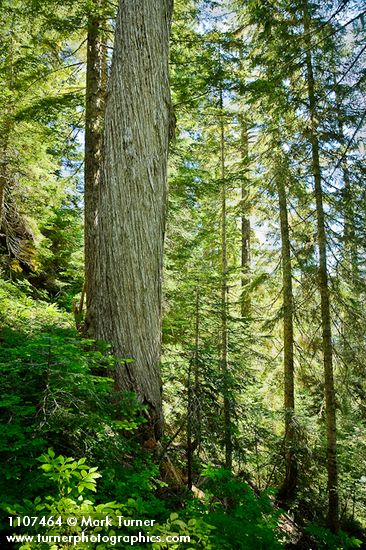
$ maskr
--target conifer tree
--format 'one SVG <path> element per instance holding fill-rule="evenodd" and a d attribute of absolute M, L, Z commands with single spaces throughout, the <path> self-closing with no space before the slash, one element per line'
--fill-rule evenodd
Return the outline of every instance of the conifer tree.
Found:
<path fill-rule="evenodd" d="M 326 404 L 327 450 L 328 498 L 328 523 L 331 530 L 336 532 L 339 528 L 339 508 L 338 485 L 336 414 L 336 402 L 334 382 L 330 299 L 328 276 L 327 249 L 327 241 L 323 200 L 318 132 L 318 117 L 316 100 L 315 83 L 312 59 L 311 29 L 311 22 L 307 0 L 305 0 L 303 8 L 306 67 L 307 71 L 307 80 L 308 102 L 310 118 L 310 136 L 312 160 L 312 172 L 314 180 L 314 191 L 316 206 L 317 228 L 317 242 L 319 253 L 319 269 L 318 273 L 321 304 L 322 341 L 324 372 L 324 384 Z"/>
<path fill-rule="evenodd" d="M 103 3 L 99 1 L 92 6 L 87 25 L 87 49 L 85 117 L 85 144 L 84 167 L 84 201 L 85 221 L 84 225 L 85 237 L 85 277 L 86 309 L 85 330 L 87 334 L 90 326 L 94 326 L 93 318 L 97 313 L 92 309 L 95 305 L 94 295 L 97 282 L 97 253 L 98 194 L 101 176 L 101 165 L 102 141 L 108 67 L 107 66 L 107 38 L 105 28 L 107 27 L 106 14 L 103 18 Z"/>
<path fill-rule="evenodd" d="M 286 469 L 284 481 L 279 492 L 279 499 L 285 501 L 294 496 L 297 482 L 297 465 L 295 445 L 295 429 L 294 425 L 295 403 L 294 351 L 294 329 L 293 322 L 294 308 L 293 293 L 290 231 L 288 217 L 288 205 L 286 185 L 288 171 L 285 167 L 283 162 L 277 161 L 275 177 L 278 196 L 280 221 L 281 241 L 282 274 L 283 318 L 284 392 L 285 436 L 284 440 Z"/>
<path fill-rule="evenodd" d="M 99 186 L 97 256 L 98 272 L 94 295 L 96 316 L 89 332 L 98 339 L 109 342 L 113 353 L 121 361 L 114 375 L 118 389 L 135 392 L 148 409 L 150 434 L 146 437 L 160 437 L 163 429 L 160 367 L 163 244 L 166 206 L 166 180 L 170 103 L 168 74 L 169 30 L 172 6 L 170 0 L 147 3 L 143 1 L 121 0 L 117 17 L 112 66 L 106 106 L 105 121 L 102 182 Z"/>

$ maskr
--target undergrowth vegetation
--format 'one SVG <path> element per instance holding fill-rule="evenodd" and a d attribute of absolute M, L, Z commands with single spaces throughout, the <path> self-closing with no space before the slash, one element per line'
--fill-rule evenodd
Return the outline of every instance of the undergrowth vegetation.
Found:
<path fill-rule="evenodd" d="M 359 0 L 3 0 L 0 17 L 0 547 L 49 550 L 123 548 L 162 548 L 343 550 L 366 547 L 366 301 L 365 66 L 366 13 Z M 95 518 L 84 533 L 111 540 L 65 541 L 62 536 L 81 537 L 83 528 L 55 521 L 60 516 Z M 117 526 L 117 515 L 146 521 L 142 533 L 161 540 L 123 540 L 137 535 L 136 525 Z M 6 537 L 44 534 L 57 538 L 23 543 Z M 166 540 L 171 536 L 190 536 L 189 541 Z M 42 524 L 29 520 L 35 516 L 49 518 Z M 99 524 L 108 514 L 114 525 Z"/>
<path fill-rule="evenodd" d="M 220 545 L 231 538 L 230 529 L 235 527 L 240 507 L 232 514 L 232 526 L 225 517 L 223 494 L 212 503 L 193 504 L 191 497 L 182 493 L 179 505 L 179 519 L 176 513 L 177 497 L 167 491 L 165 499 L 159 498 L 159 493 L 166 484 L 160 479 L 159 468 L 154 462 L 151 453 L 141 449 L 138 437 L 138 428 L 144 423 L 143 410 L 131 394 L 118 395 L 113 389 L 112 380 L 109 376 L 114 366 L 114 359 L 102 349 L 96 349 L 93 342 L 80 338 L 73 327 L 70 315 L 59 311 L 56 306 L 29 297 L 17 286 L 2 281 L 0 291 L 3 305 L 0 356 L 1 416 L 0 443 L 3 474 L 0 479 L 1 505 L 4 517 L 1 527 L 4 533 L 9 531 L 8 515 L 32 515 L 47 511 L 47 515 L 90 514 L 119 509 L 125 514 L 143 516 L 159 520 L 155 533 L 186 532 L 204 548 L 211 548 L 215 537 L 215 524 L 220 528 L 228 521 L 226 528 L 220 532 Z M 259 503 L 247 487 L 252 497 L 250 509 L 264 529 Z M 275 520 L 267 524 L 267 537 L 274 537 Z M 96 491 L 93 499 L 83 497 L 84 492 Z M 278 514 L 267 508 L 266 513 L 274 518 Z M 84 465 L 86 460 L 94 463 L 91 469 Z M 101 477 L 97 493 L 96 479 Z M 215 480 L 214 470 L 210 479 Z"/>
<path fill-rule="evenodd" d="M 232 476 L 226 469 L 208 466 L 202 470 L 202 491 L 198 499 L 183 487 L 177 487 L 168 476 L 163 481 L 161 469 L 165 461 L 175 460 L 173 451 L 168 452 L 169 442 L 154 454 L 140 445 L 139 430 L 145 421 L 144 411 L 132 394 L 119 394 L 114 391 L 111 375 L 115 361 L 103 346 L 96 347 L 92 341 L 81 339 L 73 327 L 70 315 L 45 302 L 32 300 L 18 285 L 1 282 L 0 291 L 3 306 L 1 316 L 0 376 L 1 410 L 0 441 L 2 469 L 0 485 L 2 519 L 1 526 L 2 534 L 43 532 L 39 525 L 9 528 L 9 517 L 33 516 L 58 518 L 71 516 L 96 518 L 121 516 L 154 520 L 146 536 L 154 537 L 151 548 L 273 549 L 283 547 L 289 539 L 283 524 L 284 513 L 275 506 L 271 490 L 258 493 L 246 482 Z M 117 548 L 129 548 L 126 537 L 136 535 L 136 527 L 115 528 L 116 519 L 113 527 L 103 528 L 103 536 L 109 536 Z M 51 524 L 47 526 L 47 536 L 80 536 L 82 528 Z M 313 527 L 310 534 L 320 540 L 332 541 L 329 548 L 356 548 L 356 539 L 340 546 L 338 538 L 330 539 L 325 530 Z M 37 548 L 57 550 L 70 547 L 65 543 L 33 542 L 15 546 L 25 550 Z M 77 548 L 111 548 L 111 543 L 79 542 Z M 169 536 L 188 535 L 191 542 L 169 543 L 163 542 Z M 101 526 L 88 526 L 85 532 L 91 535 L 101 533 Z M 134 548 L 144 548 L 147 544 L 134 541 Z"/>

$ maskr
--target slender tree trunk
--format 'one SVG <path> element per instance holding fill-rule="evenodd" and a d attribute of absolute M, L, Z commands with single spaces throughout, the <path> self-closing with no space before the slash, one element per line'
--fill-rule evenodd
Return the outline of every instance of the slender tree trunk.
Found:
<path fill-rule="evenodd" d="M 284 355 L 284 398 L 285 420 L 285 478 L 282 486 L 279 492 L 279 501 L 285 501 L 291 499 L 294 495 L 296 489 L 297 479 L 297 463 L 294 449 L 295 443 L 294 417 L 295 407 L 294 374 L 294 352 L 293 303 L 292 272 L 290 238 L 289 230 L 286 187 L 282 178 L 284 174 L 278 173 L 276 179 L 279 204 L 281 236 L 282 275 L 283 283 L 282 296 L 283 294 L 283 333 Z"/>
<path fill-rule="evenodd" d="M 2 113 L 3 117 L 0 140 L 1 146 L 0 169 L 0 233 L 4 221 L 5 199 L 10 180 L 9 167 L 9 145 L 10 137 L 14 127 L 13 111 L 14 107 L 14 98 L 11 96 L 14 88 L 14 61 L 13 57 L 14 51 L 13 29 L 15 22 L 15 14 L 13 14 L 10 29 L 9 38 L 10 42 L 8 55 L 4 66 L 10 67 L 9 68 L 7 85 L 11 94 L 6 102 Z"/>
<path fill-rule="evenodd" d="M 315 86 L 311 50 L 310 20 L 307 0 L 304 1 L 304 29 L 306 53 L 307 81 L 310 118 L 311 123 L 310 136 L 316 208 L 317 224 L 317 239 L 319 254 L 319 263 L 318 276 L 321 305 L 322 340 L 323 354 L 325 398 L 326 406 L 327 459 L 328 495 L 328 526 L 335 533 L 339 528 L 339 508 L 338 485 L 337 450 L 336 413 L 336 403 L 333 368 L 333 358 L 331 324 L 330 303 L 330 295 L 328 282 L 327 259 L 327 243 L 323 202 L 323 196 L 319 155 L 319 142 L 317 130 L 317 109 L 315 91 Z"/>
<path fill-rule="evenodd" d="M 194 332 L 194 352 L 192 360 L 189 366 L 188 375 L 188 399 L 187 422 L 187 486 L 191 490 L 193 481 L 193 458 L 194 452 L 200 444 L 201 428 L 200 401 L 199 361 L 199 353 L 200 301 L 199 287 L 197 286 L 196 290 L 195 303 Z M 192 378 L 192 365 L 193 367 L 193 381 Z"/>
<path fill-rule="evenodd" d="M 231 414 L 230 384 L 229 377 L 228 350 L 228 329 L 227 316 L 228 298 L 227 294 L 228 290 L 227 273 L 228 264 L 227 259 L 227 212 L 226 185 L 225 178 L 226 174 L 225 165 L 225 136 L 223 112 L 223 98 L 222 87 L 220 87 L 220 142 L 221 198 L 221 364 L 223 380 L 224 430 L 225 456 L 225 465 L 227 469 L 232 470 L 232 437 Z"/>
<path fill-rule="evenodd" d="M 120 0 L 117 18 L 112 67 L 106 104 L 102 180 L 99 186 L 97 281 L 94 297 L 95 301 L 94 333 L 98 339 L 110 342 L 111 350 L 120 361 L 115 372 L 116 388 L 135 392 L 147 407 L 150 430 L 146 429 L 146 437 L 160 438 L 163 427 L 160 362 L 161 337 L 161 293 L 167 185 L 167 167 L 170 100 L 168 73 L 169 37 L 172 0 Z"/>
<path fill-rule="evenodd" d="M 193 480 L 193 433 L 193 407 L 194 395 L 192 384 L 192 362 L 190 361 L 188 366 L 187 389 L 188 396 L 187 403 L 187 485 L 188 489 L 192 488 Z"/>
<path fill-rule="evenodd" d="M 0 169 L 0 232 L 1 232 L 3 221 L 4 216 L 5 198 L 6 189 L 8 182 L 9 175 L 8 172 L 8 141 L 10 129 L 10 124 L 8 120 L 5 120 L 3 124 L 3 133 L 1 137 L 1 146 Z"/>
<path fill-rule="evenodd" d="M 102 21 L 99 13 L 89 15 L 88 24 L 87 48 L 86 98 L 85 107 L 85 144 L 84 167 L 84 195 L 85 269 L 86 315 L 84 332 L 94 338 L 96 309 L 95 294 L 98 283 L 97 270 L 97 253 L 98 195 L 101 177 L 101 153 L 105 103 L 107 65 L 105 41 L 102 29 Z M 101 8 L 101 0 L 95 2 L 95 11 Z"/>
<path fill-rule="evenodd" d="M 2 148 L 1 154 L 0 165 L 0 233 L 1 231 L 4 213 L 5 191 L 8 179 L 7 172 L 7 153 L 5 143 Z"/>
<path fill-rule="evenodd" d="M 199 448 L 201 440 L 201 416 L 200 393 L 200 383 L 199 360 L 199 350 L 200 328 L 200 293 L 198 285 L 196 291 L 195 316 L 195 340 L 194 363 L 194 416 L 196 425 L 195 428 L 195 433 L 196 441 L 195 446 Z"/>
<path fill-rule="evenodd" d="M 249 209 L 248 201 L 249 197 L 248 186 L 249 154 L 249 148 L 248 127 L 244 116 L 242 116 L 240 121 L 241 123 L 241 150 L 243 166 L 245 173 L 242 181 L 241 192 L 241 288 L 241 316 L 243 319 L 248 318 L 250 311 L 250 296 L 248 290 L 248 286 L 250 278 L 250 220 L 248 215 Z"/>

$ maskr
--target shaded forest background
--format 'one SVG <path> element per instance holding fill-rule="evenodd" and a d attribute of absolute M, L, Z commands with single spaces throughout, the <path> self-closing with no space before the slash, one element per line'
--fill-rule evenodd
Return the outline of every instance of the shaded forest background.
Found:
<path fill-rule="evenodd" d="M 8 515 L 75 513 L 110 513 L 121 508 L 125 515 L 157 518 L 156 533 L 189 533 L 192 542 L 168 548 L 363 548 L 366 522 L 365 247 L 366 190 L 365 185 L 365 3 L 358 0 L 325 1 L 293 0 L 175 1 L 170 40 L 170 79 L 172 99 L 162 308 L 163 312 L 161 372 L 163 385 L 164 434 L 158 442 L 145 434 L 150 412 L 135 396 L 112 383 L 117 362 L 106 342 L 95 342 L 85 311 L 92 289 L 85 298 L 84 253 L 84 172 L 90 157 L 84 149 L 85 135 L 96 120 L 101 130 L 113 49 L 117 5 L 109 1 L 6 0 L 1 4 L 0 221 L 1 423 L 0 427 L 2 531 L 9 534 Z M 98 45 L 100 79 L 93 93 L 90 87 L 90 39 Z M 95 92 L 98 112 L 87 112 Z"/>

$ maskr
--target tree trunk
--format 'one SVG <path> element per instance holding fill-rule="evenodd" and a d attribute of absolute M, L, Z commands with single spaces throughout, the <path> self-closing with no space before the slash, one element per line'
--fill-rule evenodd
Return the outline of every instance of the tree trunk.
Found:
<path fill-rule="evenodd" d="M 249 169 L 249 150 L 248 127 L 244 116 L 240 117 L 241 129 L 241 149 L 242 161 L 245 174 L 243 177 L 241 189 L 241 304 L 241 316 L 244 320 L 248 318 L 250 311 L 250 297 L 248 289 L 248 285 L 250 280 L 250 226 L 248 198 L 249 198 L 248 185 L 248 177 L 247 173 Z"/>
<path fill-rule="evenodd" d="M 187 390 L 188 390 L 187 425 L 187 486 L 191 490 L 193 481 L 193 457 L 195 449 L 200 446 L 201 430 L 200 399 L 199 368 L 199 342 L 200 320 L 200 299 L 199 288 L 198 285 L 196 289 L 195 304 L 194 331 L 194 352 L 192 360 L 189 365 Z M 193 367 L 193 382 L 192 379 L 192 365 Z"/>
<path fill-rule="evenodd" d="M 279 173 L 276 178 L 276 182 L 279 202 L 280 223 L 281 233 L 281 247 L 283 287 L 282 291 L 283 297 L 283 333 L 284 355 L 284 398 L 285 420 L 285 438 L 284 442 L 285 450 L 285 478 L 278 496 L 279 500 L 285 502 L 293 497 L 296 489 L 297 479 L 297 465 L 296 456 L 294 451 L 295 441 L 294 419 L 295 403 L 294 380 L 294 341 L 293 318 L 293 299 L 291 253 L 289 229 L 287 206 L 287 197 L 286 188 L 283 179 L 283 174 Z"/>
<path fill-rule="evenodd" d="M 201 438 L 201 409 L 200 382 L 199 359 L 199 350 L 200 328 L 200 295 L 199 288 L 197 285 L 196 292 L 195 315 L 195 339 L 194 362 L 194 417 L 196 425 L 195 428 L 195 438 L 196 436 L 195 447 L 200 448 Z"/>
<path fill-rule="evenodd" d="M 193 479 L 193 442 L 192 438 L 193 424 L 193 400 L 194 400 L 192 384 L 192 362 L 190 361 L 188 366 L 187 389 L 188 398 L 187 401 L 187 485 L 188 489 L 192 489 Z"/>
<path fill-rule="evenodd" d="M 221 200 L 221 365 L 223 381 L 224 430 L 225 456 L 225 465 L 227 469 L 232 470 L 232 438 L 231 415 L 231 406 L 228 355 L 228 333 L 227 314 L 228 300 L 227 293 L 228 289 L 227 274 L 227 242 L 226 211 L 227 207 L 225 173 L 225 137 L 223 113 L 223 98 L 222 89 L 220 86 L 220 138 Z"/>
<path fill-rule="evenodd" d="M 2 146 L 2 152 L 0 162 L 0 234 L 1 232 L 4 212 L 5 195 L 5 191 L 8 179 L 7 172 L 7 161 L 6 146 Z"/>
<path fill-rule="evenodd" d="M 327 260 L 327 243 L 323 202 L 323 196 L 319 155 L 319 142 L 317 128 L 317 109 L 315 91 L 315 86 L 311 50 L 311 31 L 307 0 L 304 1 L 304 30 L 306 54 L 307 80 L 309 107 L 311 125 L 310 130 L 310 138 L 312 157 L 312 166 L 314 182 L 314 190 L 316 205 L 317 227 L 317 239 L 319 254 L 319 263 L 318 276 L 321 305 L 322 343 L 323 351 L 324 379 L 326 410 L 327 456 L 328 500 L 328 526 L 335 533 L 339 528 L 339 509 L 338 486 L 336 417 L 336 403 L 334 383 L 330 304 L 330 297 L 328 281 Z"/>
<path fill-rule="evenodd" d="M 85 143 L 84 166 L 84 226 L 85 238 L 84 242 L 85 252 L 85 281 L 86 303 L 85 333 L 94 338 L 93 331 L 95 327 L 94 318 L 96 314 L 94 297 L 98 283 L 97 272 L 97 228 L 98 206 L 98 193 L 101 177 L 101 153 L 105 106 L 106 80 L 106 49 L 103 40 L 102 21 L 99 13 L 89 15 L 88 26 L 87 49 L 86 95 L 85 110 Z M 101 7 L 101 0 L 95 3 L 95 10 Z"/>
<path fill-rule="evenodd" d="M 1 147 L 0 168 L 0 233 L 4 230 L 5 204 L 6 198 L 10 188 L 12 179 L 11 172 L 11 137 L 14 127 L 14 107 L 16 95 L 13 94 L 14 90 L 14 77 L 15 73 L 14 60 L 14 55 L 15 47 L 13 30 L 15 25 L 16 17 L 14 10 L 10 24 L 9 41 L 9 48 L 8 53 L 4 61 L 4 67 L 8 67 L 8 73 L 5 77 L 5 88 L 11 94 L 5 94 L 6 101 L 3 105 L 2 113 L 3 119 L 1 126 L 0 147 Z M 4 234 L 8 233 L 5 229 Z"/>
<path fill-rule="evenodd" d="M 102 179 L 99 187 L 97 283 L 94 293 L 95 304 L 94 333 L 97 339 L 111 343 L 111 352 L 120 360 L 115 373 L 116 386 L 120 389 L 135 392 L 142 403 L 146 404 L 149 417 L 149 432 L 145 436 L 160 438 L 163 427 L 160 363 L 163 248 L 167 187 L 167 169 L 170 98 L 168 74 L 169 34 L 172 5 L 171 0 L 120 0 L 117 17 L 113 59 L 106 105 Z"/>

